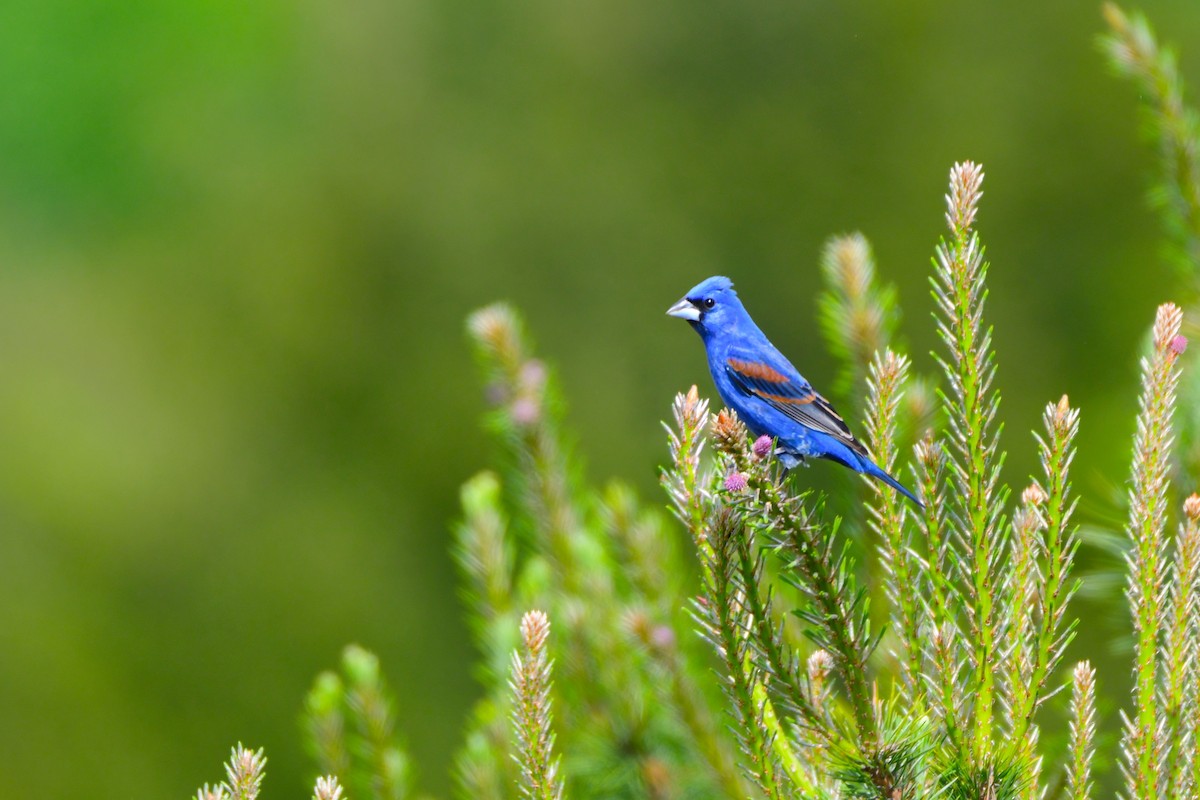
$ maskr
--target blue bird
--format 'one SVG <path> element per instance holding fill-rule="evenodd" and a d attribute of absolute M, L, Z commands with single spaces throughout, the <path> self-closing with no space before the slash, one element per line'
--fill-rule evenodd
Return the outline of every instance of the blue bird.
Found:
<path fill-rule="evenodd" d="M 844 420 L 762 333 L 746 311 L 728 278 L 718 276 L 702 281 L 666 312 L 671 316 L 687 320 L 704 341 L 711 375 L 724 404 L 734 409 L 755 436 L 767 435 L 776 440 L 776 455 L 788 470 L 812 457 L 830 459 L 856 471 L 878 478 L 923 508 L 916 495 L 873 462 L 866 448 L 852 435 Z"/>

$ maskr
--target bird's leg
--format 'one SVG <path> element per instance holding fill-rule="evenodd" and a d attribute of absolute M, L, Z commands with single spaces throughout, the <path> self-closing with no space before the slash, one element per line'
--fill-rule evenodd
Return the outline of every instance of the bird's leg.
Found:
<path fill-rule="evenodd" d="M 799 466 L 808 466 L 805 456 L 787 448 L 777 447 L 774 453 L 783 467 L 781 478 L 786 479 L 792 470 Z"/>
<path fill-rule="evenodd" d="M 804 455 L 800 454 L 789 448 L 779 447 L 773 452 L 786 469 L 792 469 L 798 466 L 808 466 Z"/>

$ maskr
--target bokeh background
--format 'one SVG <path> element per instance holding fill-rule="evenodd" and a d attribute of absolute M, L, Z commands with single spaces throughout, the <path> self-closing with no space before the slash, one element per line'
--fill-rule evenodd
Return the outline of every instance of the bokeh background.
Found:
<path fill-rule="evenodd" d="M 1034 466 L 1029 435 L 1043 403 L 1067 391 L 1085 413 L 1076 476 L 1086 518 L 1103 518 L 1127 470 L 1139 343 L 1158 302 L 1180 296 L 1184 281 L 1162 260 L 1158 222 L 1143 202 L 1155 156 L 1137 141 L 1136 93 L 1110 75 L 1094 43 L 1102 21 L 1095 1 L 841 3 L 830 0 L 440 0 L 77 2 L 15 0 L 0 10 L 0 779 L 6 797 L 181 797 L 219 775 L 219 764 L 235 741 L 268 748 L 270 796 L 302 796 L 308 773 L 296 721 L 310 679 L 353 640 L 380 652 L 397 693 L 399 716 L 427 790 L 446 795 L 450 760 L 475 689 L 447 545 L 459 482 L 488 464 L 489 446 L 476 425 L 483 404 L 461 328 L 466 312 L 499 297 L 519 305 L 562 379 L 590 477 L 624 476 L 652 498 L 664 444 L 658 424 L 674 391 L 696 381 L 711 394 L 697 340 L 662 311 L 703 276 L 730 274 L 762 326 L 819 387 L 833 380 L 814 322 L 818 253 L 827 235 L 860 229 L 873 241 L 883 275 L 899 284 L 908 343 L 925 371 L 934 343 L 926 278 L 952 161 L 982 160 L 988 175 L 980 224 L 992 261 L 990 309 L 1006 411 L 1007 478 L 1020 486 Z M 1127 663 L 1110 655 L 1125 612 L 1118 590 L 1092 602 L 1077 650 L 1102 660 L 1101 688 L 1119 698 Z M 1183 45 L 1183 74 L 1200 80 L 1200 5 L 1150 0 L 1142 4 L 1167 39 Z"/>

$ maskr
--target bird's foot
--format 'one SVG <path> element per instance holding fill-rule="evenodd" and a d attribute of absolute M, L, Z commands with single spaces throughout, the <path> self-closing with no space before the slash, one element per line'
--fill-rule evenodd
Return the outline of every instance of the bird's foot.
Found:
<path fill-rule="evenodd" d="M 804 456 L 797 453 L 791 449 L 777 448 L 775 451 L 775 455 L 783 466 L 785 471 L 793 469 L 799 466 L 809 466 Z"/>

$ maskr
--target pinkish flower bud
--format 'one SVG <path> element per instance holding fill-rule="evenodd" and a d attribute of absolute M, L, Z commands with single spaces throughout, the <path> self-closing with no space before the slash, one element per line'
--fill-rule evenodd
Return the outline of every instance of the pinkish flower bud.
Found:
<path fill-rule="evenodd" d="M 1044 490 L 1035 482 L 1025 489 L 1022 495 L 1022 502 L 1027 505 L 1034 506 L 1039 506 L 1046 502 L 1047 496 Z"/>
<path fill-rule="evenodd" d="M 1187 338 L 1181 334 L 1174 336 L 1169 345 L 1171 352 L 1178 356 L 1183 354 L 1187 348 L 1188 342 Z"/>
<path fill-rule="evenodd" d="M 1184 507 L 1185 515 L 1194 522 L 1200 521 L 1200 495 L 1193 493 L 1185 500 Z"/>
<path fill-rule="evenodd" d="M 765 458 L 770 454 L 773 448 L 773 441 L 771 437 L 767 435 L 762 435 L 755 440 L 752 446 L 753 453 L 759 458 Z"/>
<path fill-rule="evenodd" d="M 656 649 L 665 651 L 674 647 L 675 641 L 675 634 L 672 628 L 666 625 L 658 625 L 653 630 L 651 636 L 651 643 Z"/>
<path fill-rule="evenodd" d="M 530 426 L 537 422 L 540 414 L 540 410 L 537 402 L 530 398 L 526 397 L 522 397 L 513 402 L 510 409 L 510 413 L 513 421 L 522 426 Z"/>
<path fill-rule="evenodd" d="M 540 389 L 545 382 L 547 375 L 547 370 L 544 364 L 540 360 L 532 359 L 522 365 L 519 375 L 519 379 L 523 387 L 534 390 Z"/>
<path fill-rule="evenodd" d="M 732 472 L 725 478 L 724 485 L 725 489 L 730 492 L 740 492 L 746 489 L 748 483 L 746 477 L 742 474 L 738 472 Z"/>
<path fill-rule="evenodd" d="M 485 400 L 487 404 L 494 407 L 502 405 L 506 400 L 508 396 L 508 392 L 506 386 L 499 381 L 490 383 L 485 386 L 484 393 Z"/>

